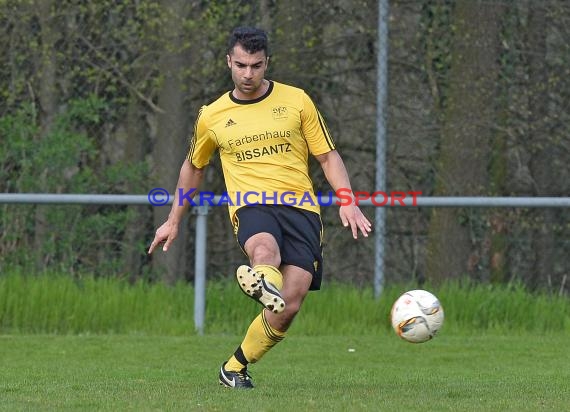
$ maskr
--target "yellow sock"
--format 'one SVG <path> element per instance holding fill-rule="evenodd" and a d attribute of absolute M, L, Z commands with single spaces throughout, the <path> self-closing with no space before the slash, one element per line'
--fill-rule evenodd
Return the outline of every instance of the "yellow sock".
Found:
<path fill-rule="evenodd" d="M 279 269 L 271 265 L 256 265 L 252 268 L 259 274 L 262 274 L 266 280 L 273 284 L 278 290 L 281 290 L 283 286 L 283 277 Z"/>
<path fill-rule="evenodd" d="M 246 367 L 248 363 L 255 363 L 275 345 L 285 338 L 285 333 L 274 329 L 267 321 L 265 317 L 265 310 L 256 317 L 250 325 L 243 341 L 234 354 L 228 361 L 224 368 L 228 371 L 232 371 L 237 372 Z"/>

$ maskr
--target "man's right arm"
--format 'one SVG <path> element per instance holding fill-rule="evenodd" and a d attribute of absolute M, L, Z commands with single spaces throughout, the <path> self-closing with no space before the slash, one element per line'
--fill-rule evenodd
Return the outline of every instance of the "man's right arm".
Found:
<path fill-rule="evenodd" d="M 176 238 L 178 234 L 178 229 L 182 218 L 189 206 L 189 202 L 180 202 L 179 199 L 180 192 L 187 193 L 192 189 L 197 189 L 202 181 L 204 172 L 204 168 L 198 168 L 192 164 L 190 160 L 185 159 L 181 167 L 179 177 L 171 210 L 168 217 L 167 221 L 157 229 L 154 239 L 149 248 L 148 253 L 151 254 L 157 245 L 164 242 L 163 251 L 166 252 L 171 244 Z"/>

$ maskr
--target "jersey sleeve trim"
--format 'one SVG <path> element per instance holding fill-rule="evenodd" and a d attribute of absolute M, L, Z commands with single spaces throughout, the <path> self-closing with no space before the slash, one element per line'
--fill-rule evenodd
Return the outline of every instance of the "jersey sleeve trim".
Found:
<path fill-rule="evenodd" d="M 198 123 L 203 112 L 204 106 L 202 106 L 199 110 L 197 117 L 195 121 L 193 131 L 193 135 L 191 139 L 190 140 L 190 145 L 187 157 L 187 159 L 191 161 L 192 163 L 192 159 L 196 145 L 197 140 L 198 128 Z"/>
<path fill-rule="evenodd" d="M 329 146 L 330 150 L 335 150 L 335 145 L 332 138 L 327 126 L 318 109 L 316 109 L 319 123 L 320 126 L 328 146 Z"/>

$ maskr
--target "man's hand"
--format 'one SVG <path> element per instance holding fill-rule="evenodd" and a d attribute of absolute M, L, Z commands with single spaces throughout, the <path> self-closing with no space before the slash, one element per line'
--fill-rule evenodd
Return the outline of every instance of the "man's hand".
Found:
<path fill-rule="evenodd" d="M 368 234 L 372 231 L 372 226 L 369 220 L 364 215 L 361 211 L 359 207 L 354 204 L 350 204 L 345 206 L 340 206 L 339 211 L 340 218 L 344 227 L 350 226 L 354 239 L 358 239 L 358 230 L 360 230 L 364 237 L 368 237 Z"/>
<path fill-rule="evenodd" d="M 155 234 L 154 239 L 149 248 L 148 255 L 152 253 L 156 246 L 163 242 L 164 242 L 162 249 L 165 253 L 167 251 L 171 243 L 176 239 L 178 232 L 178 225 L 173 224 L 167 221 L 158 228 Z"/>

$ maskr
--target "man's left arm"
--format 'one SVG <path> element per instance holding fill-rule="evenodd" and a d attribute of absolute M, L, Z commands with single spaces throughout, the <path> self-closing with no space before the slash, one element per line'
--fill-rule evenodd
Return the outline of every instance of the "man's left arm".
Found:
<path fill-rule="evenodd" d="M 352 194 L 352 191 L 347 171 L 343 161 L 337 150 L 333 150 L 326 153 L 314 156 L 319 162 L 324 172 L 328 182 L 336 193 L 340 188 Z M 346 227 L 350 226 L 354 239 L 358 239 L 358 229 L 366 238 L 372 229 L 372 225 L 356 204 L 354 200 L 339 207 L 339 213 L 342 224 Z"/>

